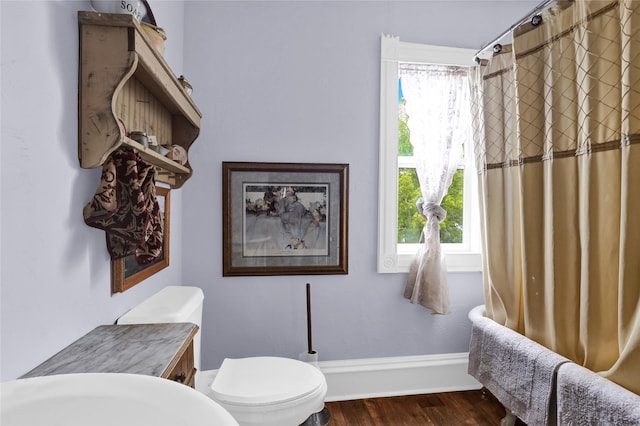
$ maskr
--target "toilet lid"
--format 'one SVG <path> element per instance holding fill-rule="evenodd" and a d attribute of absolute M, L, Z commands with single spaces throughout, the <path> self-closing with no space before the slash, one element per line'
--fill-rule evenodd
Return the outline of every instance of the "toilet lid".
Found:
<path fill-rule="evenodd" d="M 272 404 L 301 398 L 311 393 L 320 387 L 325 382 L 324 375 L 316 368 L 304 362 L 287 358 L 273 357 L 249 357 L 251 358 L 233 359 L 225 358 L 211 386 L 215 398 L 222 402 L 237 404 Z"/>

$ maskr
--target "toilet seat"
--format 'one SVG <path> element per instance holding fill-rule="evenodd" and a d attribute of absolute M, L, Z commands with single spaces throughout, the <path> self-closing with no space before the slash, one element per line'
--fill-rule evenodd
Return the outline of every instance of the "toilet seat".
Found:
<path fill-rule="evenodd" d="M 242 405 L 253 405 L 276 404 L 302 398 L 312 393 L 322 386 L 325 378 L 318 369 L 303 362 L 291 359 L 275 357 L 250 357 L 252 358 L 232 359 L 228 358 L 224 360 L 215 379 L 211 385 L 211 389 L 216 399 L 228 403 Z"/>
<path fill-rule="evenodd" d="M 234 418 L 242 425 L 299 425 L 314 413 L 322 411 L 327 390 L 326 380 L 322 372 L 315 367 L 304 362 L 292 359 L 276 357 L 251 357 L 238 359 L 225 359 L 210 387 L 210 396 L 231 413 Z"/>

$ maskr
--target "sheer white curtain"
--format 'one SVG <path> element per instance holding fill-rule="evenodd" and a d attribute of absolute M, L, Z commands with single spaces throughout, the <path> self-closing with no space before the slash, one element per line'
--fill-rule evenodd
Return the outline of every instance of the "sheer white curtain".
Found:
<path fill-rule="evenodd" d="M 402 64 L 400 68 L 400 76 L 404 98 L 406 103 L 407 122 L 422 196 L 415 204 L 426 221 L 421 238 L 422 246 L 416 254 L 411 266 L 404 296 L 414 303 L 419 304 L 439 314 L 447 314 L 450 310 L 449 294 L 446 273 L 446 266 L 440 243 L 440 223 L 446 219 L 446 212 L 440 205 L 445 196 L 460 163 L 463 143 L 470 140 L 471 119 L 469 105 L 468 69 L 464 67 L 433 65 Z"/>

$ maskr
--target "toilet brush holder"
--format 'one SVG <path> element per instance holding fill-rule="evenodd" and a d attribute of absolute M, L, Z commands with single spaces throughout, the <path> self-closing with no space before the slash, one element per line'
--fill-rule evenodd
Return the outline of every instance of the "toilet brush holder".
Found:
<path fill-rule="evenodd" d="M 301 361 L 306 362 L 316 367 L 318 367 L 318 354 L 315 350 L 311 352 L 304 352 L 298 355 L 300 356 L 297 358 Z"/>

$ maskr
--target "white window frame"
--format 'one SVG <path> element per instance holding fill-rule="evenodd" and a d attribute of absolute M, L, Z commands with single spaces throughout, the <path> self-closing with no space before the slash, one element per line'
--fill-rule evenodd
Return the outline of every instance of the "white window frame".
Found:
<path fill-rule="evenodd" d="M 418 244 L 397 244 L 398 199 L 398 67 L 401 62 L 469 66 L 474 66 L 475 50 L 401 42 L 398 37 L 382 34 L 381 39 L 380 125 L 379 168 L 378 237 L 378 273 L 397 273 L 408 272 L 412 260 L 418 248 Z M 448 272 L 481 271 L 480 236 L 477 180 L 471 143 L 465 143 L 464 207 L 463 218 L 464 227 L 462 244 L 443 244 Z"/>

